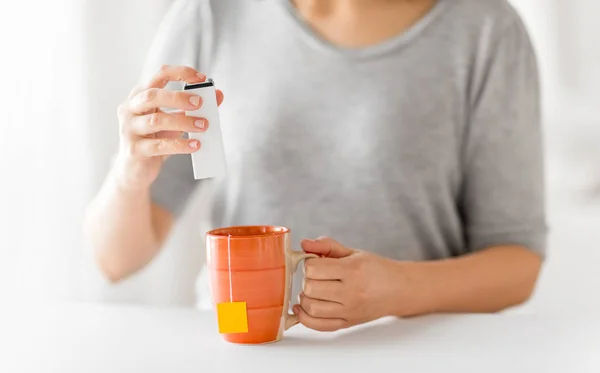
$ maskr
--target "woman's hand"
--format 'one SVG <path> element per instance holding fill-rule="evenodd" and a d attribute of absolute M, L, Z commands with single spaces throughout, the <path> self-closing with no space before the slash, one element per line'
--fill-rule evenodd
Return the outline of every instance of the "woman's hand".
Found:
<path fill-rule="evenodd" d="M 156 179 L 163 161 L 167 156 L 175 154 L 190 154 L 199 150 L 202 144 L 197 140 L 184 139 L 182 135 L 186 132 L 204 132 L 210 124 L 205 118 L 198 118 L 185 115 L 185 111 L 194 111 L 202 106 L 202 97 L 183 91 L 171 91 L 164 89 L 169 81 L 183 81 L 189 83 L 197 83 L 205 81 L 206 77 L 192 68 L 183 66 L 163 66 L 147 85 L 134 88 L 127 99 L 118 107 L 118 115 L 120 126 L 120 147 L 115 171 L 120 185 L 130 190 L 138 190 L 146 188 Z M 217 90 L 217 102 L 219 106 L 223 100 L 223 93 Z M 165 113 L 160 108 L 174 109 L 179 111 L 172 113 Z"/>
<path fill-rule="evenodd" d="M 329 238 L 322 238 L 315 240 L 304 240 L 301 245 L 304 251 L 321 255 L 325 258 L 306 259 L 304 267 L 306 278 L 302 292 L 299 297 L 299 305 L 294 305 L 294 311 L 302 324 L 309 328 L 321 331 L 332 331 L 367 322 L 396 313 L 394 306 L 400 298 L 408 301 L 408 297 L 401 289 L 409 289 L 407 278 L 401 269 L 401 263 L 366 252 L 350 249 Z"/>

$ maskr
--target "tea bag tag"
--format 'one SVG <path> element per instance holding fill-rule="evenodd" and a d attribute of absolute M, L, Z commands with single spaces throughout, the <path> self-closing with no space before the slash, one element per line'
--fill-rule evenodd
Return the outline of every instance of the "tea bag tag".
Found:
<path fill-rule="evenodd" d="M 230 241 L 231 235 L 228 236 L 228 262 L 229 280 L 230 302 L 221 303 L 217 304 L 217 313 L 219 333 L 223 334 L 238 333 L 247 333 L 248 331 L 247 311 L 246 302 L 234 302 L 233 299 L 231 267 L 231 248 Z"/>
<path fill-rule="evenodd" d="M 217 305 L 218 323 L 219 329 L 219 333 L 223 334 L 236 333 L 247 333 L 248 331 L 247 315 L 246 302 L 227 302 L 218 304 Z"/>

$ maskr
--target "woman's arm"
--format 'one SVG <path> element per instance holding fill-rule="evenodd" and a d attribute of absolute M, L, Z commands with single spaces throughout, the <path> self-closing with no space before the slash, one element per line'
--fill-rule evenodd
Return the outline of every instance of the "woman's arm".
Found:
<path fill-rule="evenodd" d="M 167 238 L 173 222 L 172 213 L 153 204 L 151 196 L 151 187 L 158 177 L 167 157 L 178 154 L 190 154 L 200 150 L 201 144 L 196 140 L 182 138 L 183 132 L 204 132 L 208 127 L 207 119 L 181 115 L 185 111 L 192 111 L 202 106 L 202 99 L 193 93 L 164 90 L 168 81 L 202 82 L 206 77 L 192 68 L 183 66 L 164 66 L 145 86 L 133 89 L 127 100 L 119 106 L 120 138 L 119 153 L 100 191 L 88 208 L 85 224 L 85 233 L 95 252 L 100 268 L 111 281 L 116 281 L 135 272 L 151 261 Z M 192 187 L 172 191 L 179 193 L 178 200 L 184 203 L 191 193 Z M 181 111 L 171 114 L 164 112 L 159 108 L 171 108 Z M 183 183 L 169 176 L 170 186 Z M 222 103 L 223 95 L 219 90 L 217 96 L 218 103 Z M 164 177 L 161 182 L 161 186 L 165 186 Z"/>
<path fill-rule="evenodd" d="M 202 132 L 211 124 L 197 123 L 196 118 L 163 113 L 159 108 L 169 108 L 183 110 L 195 110 L 202 102 L 190 102 L 189 93 L 179 92 L 174 93 L 165 86 L 170 81 L 184 81 L 191 83 L 203 81 L 206 77 L 196 71 L 200 53 L 202 24 L 201 9 L 203 2 L 192 0 L 177 0 L 172 3 L 160 24 L 149 49 L 140 79 L 144 86 L 139 93 L 136 88 L 119 110 L 121 145 L 116 159 L 100 190 L 88 208 L 84 229 L 86 237 L 93 249 L 100 267 L 108 279 L 117 281 L 139 270 L 154 258 L 166 240 L 174 221 L 182 211 L 196 184 L 187 163 L 180 161 L 190 156 L 171 157 L 163 162 L 166 154 L 188 154 L 197 150 L 201 145 L 179 138 L 183 132 Z M 224 98 L 219 90 L 217 96 L 219 104 Z"/>
<path fill-rule="evenodd" d="M 517 246 L 500 246 L 487 249 L 461 257 L 436 261 L 412 263 L 398 262 L 397 276 L 408 277 L 408 281 L 414 285 L 409 289 L 397 289 L 401 282 L 392 281 L 390 294 L 399 294 L 409 291 L 408 299 L 412 299 L 412 306 L 406 305 L 406 300 L 395 296 L 390 298 L 392 313 L 401 316 L 408 316 L 432 313 L 469 313 L 496 312 L 523 303 L 529 299 L 534 289 L 540 270 L 542 261 L 538 255 L 528 249 Z"/>
<path fill-rule="evenodd" d="M 122 186 L 115 175 L 116 171 L 111 171 L 98 194 L 88 208 L 84 225 L 85 236 L 92 246 L 99 266 L 105 277 L 112 282 L 116 282 L 137 271 L 151 261 L 160 249 L 170 231 L 174 220 L 171 213 L 151 203 L 149 187 L 136 190 L 130 190 Z"/>
<path fill-rule="evenodd" d="M 302 241 L 302 248 L 307 252 L 318 254 L 323 258 L 306 260 L 304 269 L 306 276 L 299 303 L 293 308 L 301 323 L 310 328 L 323 331 L 332 331 L 363 323 L 386 316 L 408 317 L 436 313 L 482 313 L 497 312 L 528 300 L 533 291 L 541 266 L 541 256 L 521 246 L 499 246 L 486 249 L 457 258 L 426 262 L 414 262 L 396 261 L 366 252 L 347 248 L 331 238 Z"/>

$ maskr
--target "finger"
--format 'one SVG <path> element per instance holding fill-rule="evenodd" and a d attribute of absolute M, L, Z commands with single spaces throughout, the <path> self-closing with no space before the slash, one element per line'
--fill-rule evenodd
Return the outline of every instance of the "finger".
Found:
<path fill-rule="evenodd" d="M 323 280 L 340 280 L 345 279 L 346 267 L 342 261 L 341 263 L 338 259 L 324 258 L 312 258 L 310 259 L 306 259 L 304 263 L 304 271 L 306 279 Z"/>
<path fill-rule="evenodd" d="M 182 139 L 186 138 L 186 133 L 182 132 L 172 131 L 162 131 L 157 133 L 153 136 L 156 138 L 175 139 Z"/>
<path fill-rule="evenodd" d="M 222 91 L 217 89 L 216 92 L 217 101 L 217 105 L 220 106 L 224 99 L 224 95 Z"/>
<path fill-rule="evenodd" d="M 137 141 L 134 146 L 134 153 L 139 156 L 146 157 L 151 157 L 178 154 L 190 154 L 196 151 L 200 148 L 200 143 L 198 140 L 180 139 L 150 138 L 145 138 Z"/>
<path fill-rule="evenodd" d="M 155 75 L 150 80 L 147 85 L 147 88 L 163 88 L 171 81 L 183 81 L 187 83 L 196 83 L 203 82 L 207 79 L 205 75 L 190 67 L 186 66 L 163 65 Z"/>
<path fill-rule="evenodd" d="M 158 112 L 150 114 L 133 117 L 131 124 L 134 133 L 144 136 L 163 131 L 194 132 L 204 132 L 208 127 L 208 121 L 204 118 L 169 114 L 162 112 Z"/>
<path fill-rule="evenodd" d="M 151 88 L 138 93 L 130 100 L 129 104 L 131 112 L 135 114 L 144 114 L 155 111 L 160 108 L 168 108 L 177 109 L 185 111 L 189 111 L 196 110 L 201 107 L 202 103 L 201 97 L 192 93 L 180 91 L 172 91 L 155 88 Z"/>
<path fill-rule="evenodd" d="M 315 299 L 310 297 L 303 293 L 300 293 L 299 297 L 299 301 L 300 305 L 304 311 L 308 314 L 313 317 L 320 318 L 338 318 L 345 319 L 342 317 L 344 310 L 344 306 L 337 302 L 332 302 L 319 299 Z"/>
<path fill-rule="evenodd" d="M 160 111 L 167 114 L 175 115 L 179 116 L 183 115 L 187 115 L 186 111 L 182 110 L 167 110 L 169 111 L 163 110 L 162 109 L 158 111 Z"/>
<path fill-rule="evenodd" d="M 325 257 L 334 258 L 340 258 L 348 256 L 353 254 L 354 250 L 349 249 L 332 239 L 326 237 L 322 237 L 315 240 L 310 240 L 306 239 L 301 242 L 302 249 L 306 252 L 317 254 Z"/>
<path fill-rule="evenodd" d="M 325 301 L 332 302 L 342 303 L 342 297 L 343 285 L 341 281 L 333 280 L 317 280 L 306 278 L 303 284 L 303 293 L 307 296 L 311 298 Z"/>
<path fill-rule="evenodd" d="M 337 318 L 317 318 L 310 315 L 299 305 L 295 305 L 293 308 L 294 313 L 298 316 L 299 322 L 308 328 L 313 329 L 318 331 L 329 332 L 335 331 L 341 329 L 346 328 L 348 324 L 345 320 Z"/>

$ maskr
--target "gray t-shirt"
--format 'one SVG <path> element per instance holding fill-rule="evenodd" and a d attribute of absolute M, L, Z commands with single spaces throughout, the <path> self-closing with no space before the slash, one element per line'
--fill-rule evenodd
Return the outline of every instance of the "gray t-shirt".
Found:
<path fill-rule="evenodd" d="M 515 10 L 504 0 L 441 0 L 422 20 L 402 34 L 374 46 L 351 50 L 337 47 L 323 39 L 301 20 L 288 0 L 177 0 L 163 23 L 151 50 L 146 70 L 150 72 L 160 64 L 183 64 L 193 66 L 213 78 L 226 97 L 220 113 L 229 174 L 221 180 L 194 181 L 190 156 L 169 157 L 152 189 L 152 200 L 179 216 L 198 184 L 212 183 L 214 192 L 209 203 L 211 226 L 272 224 L 291 227 L 295 248 L 301 239 L 327 235 L 348 246 L 400 260 L 427 260 L 457 256 L 498 245 L 520 244 L 544 256 L 546 235 L 542 141 L 540 119 L 538 74 L 535 55 L 526 30 Z"/>

